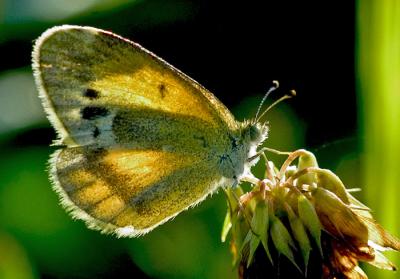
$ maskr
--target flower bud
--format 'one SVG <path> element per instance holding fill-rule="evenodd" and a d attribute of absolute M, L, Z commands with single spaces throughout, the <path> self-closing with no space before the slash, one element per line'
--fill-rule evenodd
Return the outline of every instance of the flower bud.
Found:
<path fill-rule="evenodd" d="M 318 164 L 316 158 L 313 153 L 310 152 L 305 150 L 302 150 L 302 154 L 299 158 L 298 165 L 298 170 L 300 171 L 306 168 L 311 167 L 318 167 Z M 297 185 L 307 184 L 311 184 L 316 181 L 316 177 L 314 173 L 309 173 L 304 175 L 303 175 L 297 179 Z"/>
<path fill-rule="evenodd" d="M 344 185 L 338 176 L 333 173 L 332 171 L 325 169 L 321 169 L 316 173 L 317 179 L 317 183 L 319 187 L 322 187 L 328 190 L 333 193 L 341 199 L 345 204 L 349 204 L 349 199 Z"/>

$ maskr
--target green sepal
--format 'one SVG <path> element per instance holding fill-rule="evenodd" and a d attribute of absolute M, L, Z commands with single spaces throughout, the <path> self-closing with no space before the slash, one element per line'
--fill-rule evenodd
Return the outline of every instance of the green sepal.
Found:
<path fill-rule="evenodd" d="M 265 200 L 261 199 L 257 202 L 255 209 L 252 221 L 252 227 L 255 233 L 258 234 L 259 239 L 260 239 L 263 246 L 271 263 L 272 265 L 273 263 L 272 257 L 271 255 L 268 246 L 268 237 L 269 221 L 269 217 L 268 206 Z"/>
<path fill-rule="evenodd" d="M 233 244 L 235 247 L 236 251 L 237 252 L 233 254 L 233 261 L 232 263 L 234 267 L 238 264 L 242 254 L 242 251 L 246 244 L 249 240 L 250 239 L 246 240 L 245 233 L 249 231 L 248 223 L 247 223 L 245 219 L 246 217 L 242 216 L 242 214 L 240 210 L 236 215 L 232 216 L 231 215 L 232 230 L 231 228 L 232 232 L 231 235 Z"/>
<path fill-rule="evenodd" d="M 243 241 L 241 247 L 240 247 L 238 255 L 239 255 L 239 260 L 241 257 L 242 261 L 246 256 L 246 254 L 244 252 L 247 245 L 248 249 L 250 248 L 249 245 L 252 235 L 252 234 L 251 230 L 249 230 L 246 235 L 246 236 Z M 247 263 L 249 261 L 250 253 L 249 254 L 247 259 Z"/>
<path fill-rule="evenodd" d="M 311 245 L 306 231 L 304 226 L 300 218 L 298 218 L 290 206 L 287 203 L 286 207 L 288 214 L 289 221 L 293 236 L 298 243 L 300 247 L 301 252 L 304 262 L 305 270 L 305 274 L 307 274 L 307 268 L 311 249 Z"/>
<path fill-rule="evenodd" d="M 295 249 L 295 245 L 288 231 L 281 221 L 277 218 L 276 217 L 271 219 L 271 227 L 270 231 L 272 240 L 278 252 L 286 256 L 301 273 L 302 273 L 301 269 L 300 269 L 295 260 L 293 255 L 292 248 Z"/>
<path fill-rule="evenodd" d="M 226 240 L 226 238 L 232 226 L 231 219 L 231 214 L 229 210 L 228 210 L 225 217 L 222 228 L 221 235 L 221 242 L 223 242 L 223 244 Z"/>
<path fill-rule="evenodd" d="M 256 251 L 258 246 L 260 242 L 260 241 L 259 237 L 255 235 L 250 231 L 249 232 L 251 235 L 249 243 L 249 255 L 247 261 L 247 267 L 249 267 L 253 259 L 255 251 Z"/>
<path fill-rule="evenodd" d="M 298 198 L 298 210 L 299 216 L 302 222 L 306 228 L 307 228 L 317 245 L 321 256 L 323 256 L 322 248 L 321 243 L 321 234 L 322 226 L 320 222 L 319 218 L 314 207 L 310 201 L 303 195 L 299 195 Z"/>

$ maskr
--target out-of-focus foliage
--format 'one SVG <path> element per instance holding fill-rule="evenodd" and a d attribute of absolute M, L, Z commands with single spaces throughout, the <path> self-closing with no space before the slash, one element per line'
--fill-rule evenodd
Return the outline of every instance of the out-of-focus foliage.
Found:
<path fill-rule="evenodd" d="M 399 2 L 394 0 L 384 1 L 359 1 L 357 3 L 357 53 L 358 87 L 360 114 L 360 122 L 364 136 L 363 146 L 365 150 L 363 169 L 364 173 L 363 182 L 366 195 L 366 201 L 370 207 L 378 212 L 377 217 L 385 227 L 399 235 L 400 229 L 399 209 L 400 155 L 400 42 L 400 9 Z M 371 269 L 371 278 L 398 278 L 399 274 L 381 273 Z M 392 259 L 396 262 L 400 262 L 400 255 L 393 255 Z"/>
<path fill-rule="evenodd" d="M 40 103 L 35 86 L 31 70 L 27 68 L 7 71 L 0 73 L 0 133 L 2 133 L 14 130 L 18 128 L 22 128 L 45 121 L 45 115 Z"/>
<path fill-rule="evenodd" d="M 0 255 L 0 276 L 3 278 L 29 279 L 37 278 L 37 274 L 30 263 L 25 251 L 24 250 L 12 235 L 7 234 L 6 232 L 0 231 L 0 251 L 4 251 Z"/>

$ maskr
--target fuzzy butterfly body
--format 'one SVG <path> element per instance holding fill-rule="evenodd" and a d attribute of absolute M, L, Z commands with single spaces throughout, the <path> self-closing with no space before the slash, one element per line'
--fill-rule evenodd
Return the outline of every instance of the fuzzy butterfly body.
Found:
<path fill-rule="evenodd" d="M 244 176 L 251 176 L 249 158 L 255 155 L 257 147 L 266 139 L 268 127 L 254 122 L 238 122 L 221 102 L 199 84 L 139 45 L 109 32 L 89 27 L 71 26 L 62 26 L 49 29 L 36 41 L 33 53 L 33 69 L 42 102 L 49 119 L 58 133 L 56 144 L 62 147 L 54 153 L 50 161 L 50 171 L 53 187 L 60 196 L 62 205 L 76 218 L 86 221 L 89 227 L 120 236 L 136 236 L 146 233 L 189 207 L 197 204 L 219 187 L 237 184 Z"/>

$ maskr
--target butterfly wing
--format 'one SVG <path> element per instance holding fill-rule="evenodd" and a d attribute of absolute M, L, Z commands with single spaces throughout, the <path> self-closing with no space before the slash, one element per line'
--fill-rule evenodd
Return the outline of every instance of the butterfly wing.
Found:
<path fill-rule="evenodd" d="M 183 210 L 201 201 L 223 183 L 229 183 L 218 170 L 216 154 L 226 149 L 231 143 L 229 136 L 231 130 L 237 129 L 237 123 L 227 109 L 210 93 L 193 80 L 138 45 L 111 33 L 89 27 L 64 26 L 49 29 L 37 40 L 33 54 L 33 67 L 42 100 L 49 118 L 59 135 L 58 143 L 67 147 L 56 152 L 51 159 L 51 172 L 54 188 L 60 195 L 64 206 L 77 218 L 85 220 L 89 226 L 108 232 L 113 232 L 121 236 L 134 236 L 143 234 L 171 218 Z"/>
<path fill-rule="evenodd" d="M 57 130 L 62 142 L 69 145 L 87 145 L 93 142 L 92 134 L 97 133 L 92 123 L 98 121 L 104 126 L 111 125 L 114 110 L 121 108 L 140 111 L 144 109 L 194 117 L 203 120 L 215 128 L 233 129 L 237 128 L 237 124 L 230 112 L 209 92 L 196 82 L 139 45 L 127 40 L 112 33 L 90 27 L 68 26 L 63 26 L 49 29 L 37 40 L 33 53 L 33 68 L 42 99 L 50 120 Z"/>
<path fill-rule="evenodd" d="M 59 151 L 54 154 L 52 165 L 52 174 L 54 178 L 54 188 L 61 196 L 64 206 L 70 211 L 74 217 L 85 220 L 89 227 L 99 229 L 105 232 L 113 232 L 120 236 L 135 236 L 143 234 L 173 217 L 183 210 L 203 200 L 207 195 L 215 190 L 223 181 L 217 171 L 209 166 L 205 161 L 180 154 L 158 151 L 122 149 L 94 149 L 86 146 L 67 148 Z"/>

